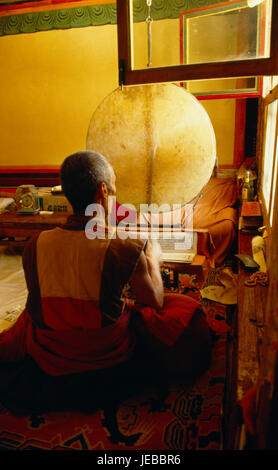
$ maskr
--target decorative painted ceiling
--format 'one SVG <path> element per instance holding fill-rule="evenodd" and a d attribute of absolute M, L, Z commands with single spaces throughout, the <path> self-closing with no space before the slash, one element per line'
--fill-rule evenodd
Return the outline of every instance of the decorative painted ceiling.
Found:
<path fill-rule="evenodd" d="M 0 36 L 15 34 L 31 33 L 56 29 L 78 28 L 92 26 L 97 26 L 117 23 L 116 1 L 110 0 L 27 0 L 0 0 Z M 217 3 L 222 3 L 224 0 L 152 0 L 152 16 L 154 20 L 169 18 L 178 18 L 181 11 L 189 10 Z M 134 3 L 134 21 L 137 22 L 145 21 L 147 14 L 146 0 L 136 0 Z"/>

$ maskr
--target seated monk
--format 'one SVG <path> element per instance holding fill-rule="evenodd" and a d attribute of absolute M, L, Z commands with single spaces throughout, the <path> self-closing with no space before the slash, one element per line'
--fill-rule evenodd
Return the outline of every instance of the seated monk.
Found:
<path fill-rule="evenodd" d="M 108 197 L 116 193 L 115 176 L 113 169 L 104 156 L 92 151 L 81 151 L 66 158 L 61 167 L 61 181 L 63 191 L 73 207 L 73 212 L 64 226 L 41 232 L 26 245 L 23 255 L 23 264 L 28 291 L 26 307 L 14 325 L 0 334 L 0 401 L 15 413 L 24 413 L 71 409 L 93 411 L 111 401 L 121 400 L 137 390 L 142 383 L 176 373 L 186 376 L 201 372 L 208 367 L 211 347 L 210 331 L 199 303 L 188 297 L 180 295 L 164 295 L 163 286 L 160 270 L 160 247 L 154 240 L 122 239 L 105 225 L 108 213 Z M 104 214 L 102 229 L 99 236 L 93 236 L 96 218 L 85 215 L 87 207 L 92 204 Z M 122 293 L 127 284 L 131 285 L 135 298 L 135 304 L 123 302 Z"/>

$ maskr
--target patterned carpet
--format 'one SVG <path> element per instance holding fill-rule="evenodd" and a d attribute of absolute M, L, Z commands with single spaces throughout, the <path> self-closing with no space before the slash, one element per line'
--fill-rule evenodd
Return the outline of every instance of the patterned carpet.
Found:
<path fill-rule="evenodd" d="M 226 369 L 226 333 L 217 337 L 214 345 L 211 365 L 208 371 L 192 383 L 170 383 L 167 389 L 157 391 L 151 388 L 122 403 L 117 410 L 100 410 L 90 415 L 71 412 L 59 412 L 19 417 L 15 416 L 0 406 L 0 450 L 149 450 L 222 450 L 222 419 Z M 201 284 L 195 276 L 181 275 L 173 281 L 171 273 L 165 273 L 169 276 L 168 283 L 164 272 L 164 280 L 168 286 L 166 290 L 174 292 L 184 293 L 200 300 L 199 288 Z M 204 306 L 210 319 L 220 323 L 226 321 L 226 307 L 214 302 L 206 301 Z"/>

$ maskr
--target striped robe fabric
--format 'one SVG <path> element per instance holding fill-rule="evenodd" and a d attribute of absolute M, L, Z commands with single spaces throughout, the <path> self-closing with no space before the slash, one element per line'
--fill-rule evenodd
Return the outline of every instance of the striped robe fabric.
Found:
<path fill-rule="evenodd" d="M 143 240 L 97 238 L 93 240 L 87 238 L 84 228 L 87 218 L 72 215 L 64 227 L 42 232 L 28 244 L 24 252 L 23 263 L 29 293 L 26 310 L 31 320 L 28 324 L 26 350 L 43 370 L 52 375 L 65 374 L 110 367 L 129 359 L 134 348 L 135 338 L 129 326 L 130 315 L 124 308 L 121 297 L 123 289 L 129 281 L 145 243 Z"/>

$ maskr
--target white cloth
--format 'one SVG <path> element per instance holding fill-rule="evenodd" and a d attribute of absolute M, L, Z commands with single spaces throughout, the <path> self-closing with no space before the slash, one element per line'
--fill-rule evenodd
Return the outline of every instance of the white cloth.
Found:
<path fill-rule="evenodd" d="M 217 279 L 222 285 L 210 285 L 204 288 L 200 292 L 202 297 L 210 300 L 218 302 L 224 304 L 237 304 L 237 282 L 236 275 L 228 268 L 224 268 L 220 273 Z"/>
<path fill-rule="evenodd" d="M 22 259 L 20 255 L 9 255 L 4 253 L 4 249 L 1 249 L 0 256 L 0 332 L 12 326 L 25 306 L 27 298 L 27 288 L 22 263 Z"/>

